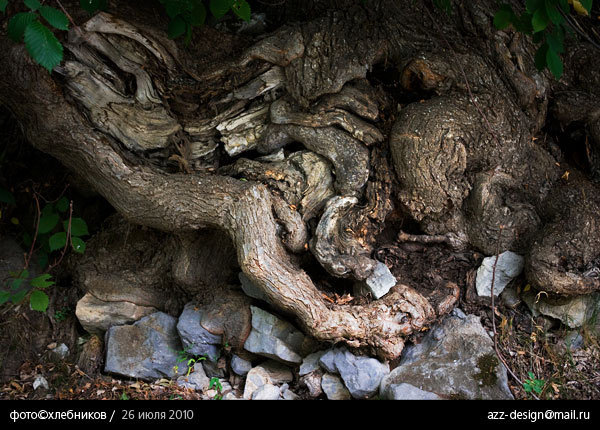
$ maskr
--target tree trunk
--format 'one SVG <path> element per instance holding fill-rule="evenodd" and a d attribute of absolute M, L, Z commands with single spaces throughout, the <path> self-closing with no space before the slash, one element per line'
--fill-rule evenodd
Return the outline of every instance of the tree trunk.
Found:
<path fill-rule="evenodd" d="M 359 1 L 342 2 L 348 7 L 331 10 L 318 1 L 303 23 L 285 26 L 256 41 L 206 28 L 199 31 L 189 50 L 167 39 L 153 15 L 120 9 L 121 17 L 101 12 L 69 32 L 64 63 L 50 75 L 31 62 L 24 48 L 1 37 L 0 99 L 22 124 L 30 143 L 82 175 L 130 222 L 186 237 L 201 229 L 222 229 L 232 240 L 241 270 L 277 308 L 296 317 L 308 333 L 321 340 L 369 348 L 387 360 L 400 356 L 405 339 L 450 310 L 458 298 L 457 287 L 449 280 L 441 280 L 435 296 L 405 285 L 402 278 L 385 297 L 360 305 L 329 304 L 299 261 L 313 256 L 331 276 L 357 282 L 376 277 L 375 239 L 398 216 L 416 221 L 424 233 L 441 237 L 456 250 L 474 248 L 489 254 L 509 249 L 527 254 L 527 277 L 537 288 L 561 294 L 583 294 L 600 288 L 600 281 L 590 274 L 600 258 L 600 194 L 585 175 L 575 172 L 565 181 L 564 171 L 574 171 L 533 139 L 544 126 L 549 111 L 565 125 L 582 121 L 588 126 L 594 157 L 600 144 L 598 104 L 600 82 L 597 56 L 588 55 L 589 74 L 568 76 L 558 84 L 535 69 L 531 41 L 510 31 L 496 32 L 492 25 L 495 1 L 457 2 L 450 18 L 426 2 L 370 0 L 366 7 Z M 567 60 L 579 61 L 592 48 L 579 44 L 580 55 Z M 289 2 L 288 13 L 297 13 L 305 2 Z M 579 111 L 567 102 L 579 95 Z"/>

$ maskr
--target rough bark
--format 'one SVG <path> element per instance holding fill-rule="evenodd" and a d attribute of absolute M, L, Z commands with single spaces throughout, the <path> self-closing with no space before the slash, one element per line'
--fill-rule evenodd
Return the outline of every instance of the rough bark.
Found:
<path fill-rule="evenodd" d="M 397 205 L 429 235 L 444 235 L 453 246 L 474 247 L 490 254 L 501 248 L 528 253 L 528 277 L 541 289 L 565 294 L 584 293 L 600 287 L 588 274 L 600 256 L 596 197 L 581 200 L 582 192 L 598 196 L 597 188 L 581 174 L 563 184 L 565 168 L 532 139 L 545 122 L 552 84 L 533 67 L 533 45 L 509 32 L 494 32 L 491 23 L 494 1 L 459 2 L 451 19 L 422 2 L 380 0 L 365 8 L 357 1 L 342 9 L 315 8 L 308 22 L 282 27 L 231 59 L 220 59 L 204 69 L 158 31 L 101 13 L 70 34 L 65 62 L 52 76 L 31 63 L 23 48 L 1 37 L 0 98 L 22 124 L 30 143 L 80 173 L 130 222 L 177 235 L 181 251 L 159 259 L 175 259 L 167 270 L 184 287 L 203 277 L 191 268 L 198 229 L 216 229 L 229 235 L 240 268 L 277 308 L 295 316 L 308 333 L 319 339 L 372 348 L 384 358 L 398 358 L 406 337 L 427 327 L 438 316 L 449 311 L 458 298 L 457 286 L 445 281 L 445 292 L 437 293 L 434 307 L 424 295 L 400 283 L 384 298 L 365 305 L 329 305 L 293 255 L 309 249 L 323 267 L 336 276 L 362 280 L 372 274 L 374 235 L 382 231 L 392 208 L 393 182 L 385 153 L 389 147 L 397 179 Z M 376 91 L 367 80 L 375 65 L 397 72 L 397 95 L 386 95 L 402 109 L 383 122 Z M 558 101 L 554 109 L 564 122 L 587 121 L 594 146 L 599 144 L 597 115 L 588 111 L 572 116 Z M 296 141 L 307 150 L 280 152 Z M 573 229 L 560 229 L 568 218 Z M 422 102 L 404 103 L 409 96 Z M 264 155 L 251 160 L 255 150 Z M 208 39 L 214 30 L 204 30 Z"/>

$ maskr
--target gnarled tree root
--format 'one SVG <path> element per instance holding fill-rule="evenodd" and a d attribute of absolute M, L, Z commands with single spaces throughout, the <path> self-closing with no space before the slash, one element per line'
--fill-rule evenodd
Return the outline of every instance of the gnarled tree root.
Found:
<path fill-rule="evenodd" d="M 23 124 L 29 141 L 39 149 L 52 155 L 73 171 L 86 172 L 88 181 L 130 222 L 169 232 L 182 232 L 210 227 L 226 231 L 237 249 L 238 262 L 242 270 L 281 310 L 296 316 L 306 331 L 317 339 L 335 342 L 343 341 L 353 346 L 369 346 L 384 358 L 392 359 L 400 356 L 404 337 L 423 328 L 437 316 L 424 297 L 408 287 L 398 285 L 383 299 L 366 306 L 335 306 L 332 310 L 327 306 L 307 274 L 293 265 L 278 237 L 276 222 L 273 216 L 271 194 L 264 185 L 226 177 L 176 174 L 169 175 L 148 166 L 131 166 L 115 149 L 110 137 L 91 127 L 89 122 L 77 109 L 66 101 L 49 75 L 32 64 L 22 47 L 11 45 L 3 38 L 0 46 L 9 53 L 10 61 L 3 62 L 0 69 L 5 78 L 0 85 L 0 93 L 5 97 L 3 101 Z M 56 135 L 61 137 L 60 145 L 56 145 Z"/>

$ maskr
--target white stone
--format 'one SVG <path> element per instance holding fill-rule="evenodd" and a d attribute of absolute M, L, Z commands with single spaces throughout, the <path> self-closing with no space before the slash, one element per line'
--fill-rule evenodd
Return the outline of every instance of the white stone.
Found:
<path fill-rule="evenodd" d="M 496 264 L 496 256 L 486 257 L 477 271 L 476 284 L 477 291 L 479 296 L 487 297 L 491 297 L 492 277 L 494 280 L 494 296 L 499 296 L 507 285 L 515 278 L 520 275 L 524 267 L 524 258 L 521 256 L 510 251 L 506 251 L 498 255 L 498 259 Z M 496 266 L 494 275 L 494 265 Z"/>

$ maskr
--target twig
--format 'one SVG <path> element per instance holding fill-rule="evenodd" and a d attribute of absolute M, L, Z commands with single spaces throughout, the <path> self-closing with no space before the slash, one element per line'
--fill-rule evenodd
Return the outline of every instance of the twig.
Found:
<path fill-rule="evenodd" d="M 523 387 L 523 383 L 517 375 L 513 372 L 504 358 L 500 350 L 498 343 L 498 336 L 496 328 L 495 319 L 495 310 L 494 291 L 495 277 L 498 259 L 499 259 L 499 253 L 500 241 L 502 233 L 504 226 L 500 225 L 499 228 L 499 234 L 497 243 L 495 259 L 492 271 L 491 290 L 490 294 L 491 298 L 492 325 L 494 337 L 493 336 L 494 344 L 494 348 L 497 355 L 504 365 L 507 370 L 516 381 Z M 536 400 L 540 400 L 534 393 L 530 393 Z"/>
<path fill-rule="evenodd" d="M 73 203 L 71 200 L 69 207 L 69 217 L 66 235 L 65 245 L 60 256 L 58 260 L 48 267 L 47 272 L 49 272 L 61 263 L 68 247 L 71 242 L 71 227 L 73 207 Z"/>
<path fill-rule="evenodd" d="M 579 24 L 575 19 L 561 11 L 560 8 L 557 8 L 563 16 L 571 29 L 572 29 L 587 40 L 593 47 L 600 50 L 600 45 L 593 40 L 589 35 L 582 30 Z"/>
<path fill-rule="evenodd" d="M 36 241 L 38 235 L 41 213 L 39 201 L 36 191 L 34 189 L 33 194 L 36 205 L 36 220 L 35 233 L 33 237 L 31 246 L 28 254 L 25 260 L 24 270 L 28 269 L 33 254 Z"/>

